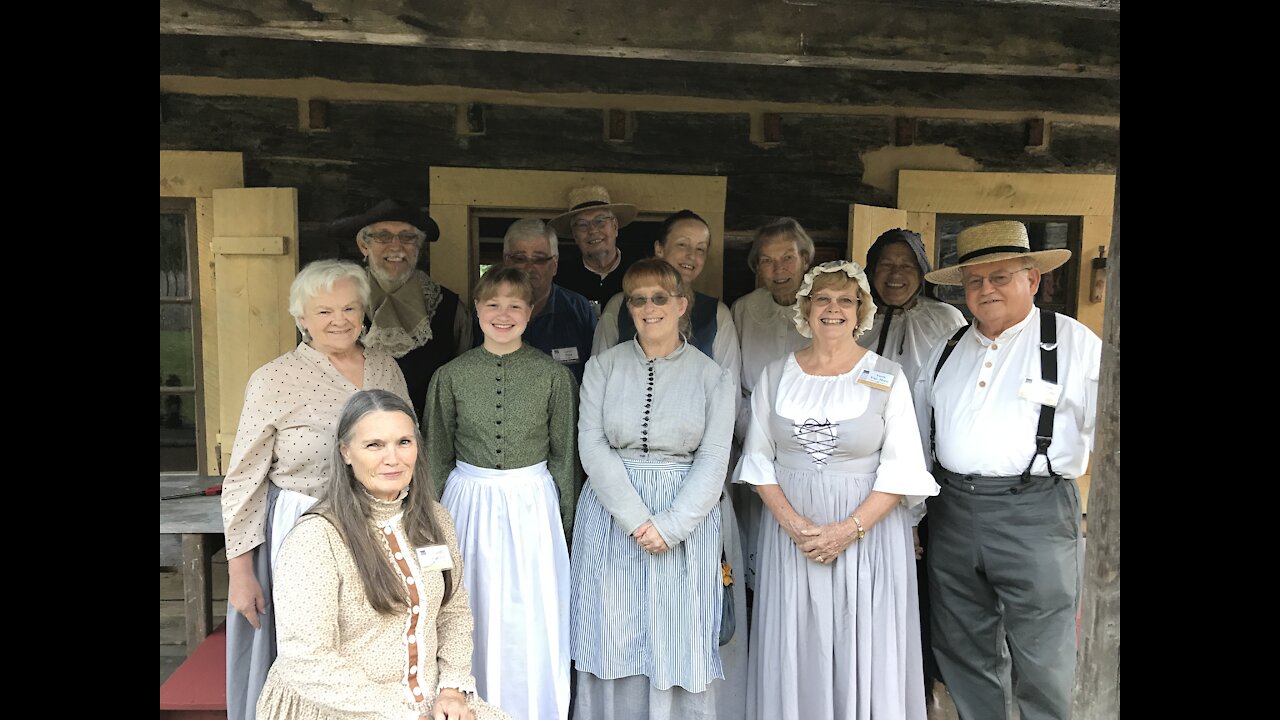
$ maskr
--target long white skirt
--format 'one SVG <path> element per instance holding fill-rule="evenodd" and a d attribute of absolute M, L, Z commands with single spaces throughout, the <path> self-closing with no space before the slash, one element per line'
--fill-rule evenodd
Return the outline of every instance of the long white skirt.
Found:
<path fill-rule="evenodd" d="M 463 581 L 469 595 L 474 621 L 473 669 L 479 695 L 517 720 L 564 720 L 568 717 L 570 684 L 569 606 L 570 602 L 570 569 L 567 546 L 559 511 L 558 489 L 544 462 L 525 468 L 502 470 L 481 468 L 459 461 L 447 481 L 441 502 L 454 518 L 464 568 Z"/>

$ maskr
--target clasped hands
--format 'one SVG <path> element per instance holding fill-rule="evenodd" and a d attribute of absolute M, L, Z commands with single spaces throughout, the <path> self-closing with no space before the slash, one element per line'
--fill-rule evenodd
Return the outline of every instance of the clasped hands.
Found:
<path fill-rule="evenodd" d="M 664 553 L 670 549 L 650 520 L 645 522 L 631 534 L 639 546 L 647 552 L 652 555 Z"/>
<path fill-rule="evenodd" d="M 846 525 L 849 521 L 843 521 L 822 525 L 818 525 L 797 514 L 796 520 L 789 524 L 786 531 L 800 551 L 813 561 L 822 564 L 830 564 L 853 543 L 856 536 L 856 528 L 851 528 Z"/>

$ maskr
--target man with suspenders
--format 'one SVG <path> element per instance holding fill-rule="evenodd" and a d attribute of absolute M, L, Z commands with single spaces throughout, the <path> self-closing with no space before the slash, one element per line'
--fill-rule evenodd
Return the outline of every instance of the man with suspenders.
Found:
<path fill-rule="evenodd" d="M 1033 301 L 1042 275 L 1070 259 L 1068 249 L 1032 251 L 1024 224 L 1001 220 L 968 228 L 957 236 L 958 264 L 926 274 L 929 283 L 962 286 L 975 322 L 933 349 L 914 387 L 922 429 L 928 428 L 934 475 L 943 490 L 928 502 L 931 533 L 926 551 L 934 651 L 943 680 L 963 720 L 1006 718 L 1006 636 L 1016 682 L 1012 690 L 1022 720 L 1065 720 L 1071 716 L 1083 547 L 1080 529 L 1081 507 L 1076 478 L 1086 471 L 1093 440 L 1102 341 L 1090 330 L 1072 318 L 1035 308 Z"/>

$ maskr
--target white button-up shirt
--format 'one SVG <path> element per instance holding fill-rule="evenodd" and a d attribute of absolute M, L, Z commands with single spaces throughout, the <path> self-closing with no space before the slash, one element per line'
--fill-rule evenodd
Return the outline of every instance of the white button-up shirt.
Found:
<path fill-rule="evenodd" d="M 933 463 L 928 451 L 931 409 L 937 424 L 936 437 L 937 462 L 955 473 L 991 476 L 1012 476 L 1021 474 L 1033 456 L 1041 404 L 1018 396 L 1026 379 L 1040 379 L 1040 310 L 1034 307 L 1027 317 L 992 340 L 980 333 L 975 325 L 962 337 L 934 382 L 933 373 L 946 341 L 937 343 L 920 371 L 914 391 L 927 462 Z M 1085 473 L 1093 443 L 1102 342 L 1090 329 L 1066 315 L 1056 315 L 1058 383 L 1063 388 L 1056 408 L 1049 456 L 1054 472 L 1071 479 Z M 1036 454 L 1031 474 L 1048 475 L 1045 456 Z"/>

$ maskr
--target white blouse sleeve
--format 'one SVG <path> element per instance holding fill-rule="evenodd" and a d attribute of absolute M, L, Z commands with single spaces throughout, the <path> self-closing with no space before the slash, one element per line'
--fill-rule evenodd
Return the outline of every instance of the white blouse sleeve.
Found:
<path fill-rule="evenodd" d="M 593 357 L 614 346 L 618 343 L 618 317 L 622 309 L 622 303 L 623 293 L 617 293 L 607 301 L 602 310 L 594 331 L 591 353 Z"/>
<path fill-rule="evenodd" d="M 926 497 L 937 495 L 940 489 L 926 467 L 914 408 L 904 372 L 899 367 L 895 369 L 895 380 L 891 387 L 884 412 L 885 432 L 876 479 L 873 489 L 882 492 L 903 495 L 903 505 L 909 508 L 922 503 Z"/>
<path fill-rule="evenodd" d="M 746 429 L 742 453 L 734 473 L 733 482 L 760 485 L 777 484 L 774 468 L 774 460 L 776 456 L 776 443 L 769 433 L 769 421 L 774 408 L 772 395 L 774 383 L 770 377 L 770 369 L 776 365 L 770 364 L 763 369 L 750 398 L 750 411 Z"/>
<path fill-rule="evenodd" d="M 734 386 L 733 407 L 735 426 L 739 412 L 741 377 L 742 369 L 740 343 L 731 312 L 724 303 L 719 302 L 717 312 L 717 332 L 713 347 L 713 356 L 718 365 L 729 372 Z"/>

